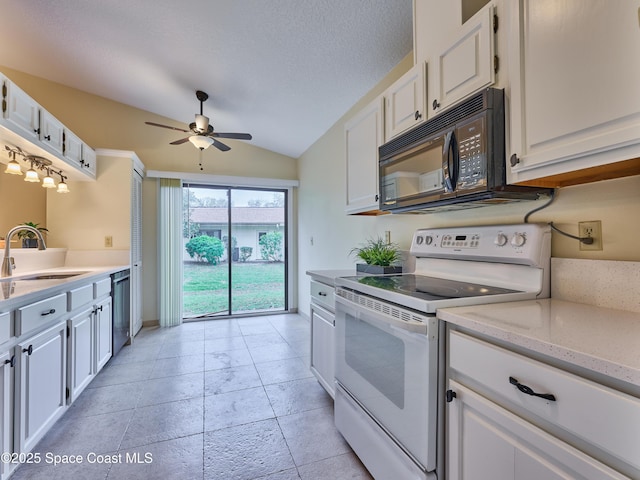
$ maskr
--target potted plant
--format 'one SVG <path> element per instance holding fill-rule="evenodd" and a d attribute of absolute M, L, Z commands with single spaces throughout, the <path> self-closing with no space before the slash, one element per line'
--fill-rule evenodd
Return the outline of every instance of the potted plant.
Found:
<path fill-rule="evenodd" d="M 21 230 L 17 232 L 18 238 L 22 240 L 22 248 L 37 248 L 37 240 L 36 235 L 32 232 L 28 230 Z M 41 233 L 45 234 L 49 231 L 45 228 L 39 226 L 39 224 L 32 222 L 26 222 L 20 225 L 30 226 L 34 228 L 41 232 Z"/>
<path fill-rule="evenodd" d="M 401 273 L 403 268 L 399 265 L 392 265 L 398 263 L 401 259 L 401 254 L 398 245 L 394 243 L 386 243 L 382 238 L 378 237 L 374 239 L 370 239 L 364 244 L 359 247 L 354 247 L 350 253 L 363 260 L 365 264 L 356 264 L 357 272 L 377 274 Z"/>

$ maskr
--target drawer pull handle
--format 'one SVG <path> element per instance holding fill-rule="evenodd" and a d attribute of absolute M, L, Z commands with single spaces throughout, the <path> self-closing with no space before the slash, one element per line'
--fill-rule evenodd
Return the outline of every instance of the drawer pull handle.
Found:
<path fill-rule="evenodd" d="M 53 314 L 57 311 L 55 309 L 51 309 L 49 310 L 41 313 L 41 316 L 46 316 L 52 314 Z"/>
<path fill-rule="evenodd" d="M 326 297 L 327 295 L 327 293 L 321 291 L 319 292 L 318 293 L 319 296 L 323 296 Z"/>
<path fill-rule="evenodd" d="M 515 378 L 509 376 L 509 382 L 517 387 L 519 391 L 528 395 L 539 397 L 551 401 L 556 401 L 555 395 L 551 394 L 543 394 L 534 392 L 531 388 L 518 382 Z"/>

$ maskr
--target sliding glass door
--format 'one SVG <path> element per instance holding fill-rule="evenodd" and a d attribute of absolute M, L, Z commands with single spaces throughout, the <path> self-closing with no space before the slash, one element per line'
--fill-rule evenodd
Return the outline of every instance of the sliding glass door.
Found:
<path fill-rule="evenodd" d="M 183 252 L 184 272 L 183 315 L 185 319 L 283 311 L 287 309 L 287 200 L 287 190 L 244 188 L 185 184 L 183 188 L 184 208 L 183 231 L 184 247 Z"/>

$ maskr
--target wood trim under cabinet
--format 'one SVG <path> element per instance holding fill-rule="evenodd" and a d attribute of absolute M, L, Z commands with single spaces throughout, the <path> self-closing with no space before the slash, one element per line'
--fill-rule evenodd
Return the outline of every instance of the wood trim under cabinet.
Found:
<path fill-rule="evenodd" d="M 576 171 L 564 173 L 516 183 L 516 185 L 533 186 L 552 188 L 557 188 L 575 185 L 590 183 L 617 178 L 640 175 L 640 158 L 636 158 L 609 164 L 592 167 Z"/>

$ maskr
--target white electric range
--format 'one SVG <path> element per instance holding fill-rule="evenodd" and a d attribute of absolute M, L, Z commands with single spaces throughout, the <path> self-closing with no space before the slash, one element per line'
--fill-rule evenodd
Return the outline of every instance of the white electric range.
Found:
<path fill-rule="evenodd" d="M 415 269 L 412 273 L 340 277 L 336 279 L 336 381 L 335 424 L 375 478 L 437 479 L 437 472 L 438 396 L 438 324 L 434 313 L 440 308 L 543 298 L 549 297 L 551 231 L 549 225 L 530 224 L 423 229 L 414 232 L 410 252 L 415 258 Z"/>

